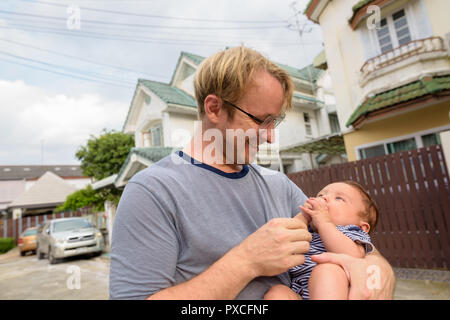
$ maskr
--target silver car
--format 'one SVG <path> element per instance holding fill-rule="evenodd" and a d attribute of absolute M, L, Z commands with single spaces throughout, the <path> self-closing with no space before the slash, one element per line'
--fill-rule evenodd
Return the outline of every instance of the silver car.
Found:
<path fill-rule="evenodd" d="M 86 254 L 100 255 L 104 249 L 105 243 L 101 232 L 97 229 L 89 222 L 83 218 L 62 218 L 45 222 L 39 226 L 37 234 L 37 253 L 38 259 L 43 259 L 46 254 L 51 264 L 55 264 L 57 259 Z"/>

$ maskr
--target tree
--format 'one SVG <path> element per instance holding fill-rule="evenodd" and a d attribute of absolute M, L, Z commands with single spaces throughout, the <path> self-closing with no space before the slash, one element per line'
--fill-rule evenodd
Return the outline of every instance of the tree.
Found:
<path fill-rule="evenodd" d="M 111 201 L 117 205 L 120 199 L 122 191 L 114 188 L 106 188 L 99 190 L 94 190 L 90 184 L 84 189 L 78 190 L 68 196 L 67 197 L 65 202 L 54 210 L 55 212 L 68 211 L 74 211 L 80 208 L 91 207 L 96 211 L 104 211 L 104 202 L 108 200 Z"/>
<path fill-rule="evenodd" d="M 98 138 L 92 135 L 88 141 L 86 146 L 82 146 L 76 151 L 76 156 L 81 162 L 81 167 L 85 175 L 90 176 L 98 180 L 100 180 L 114 174 L 118 173 L 129 153 L 131 148 L 134 147 L 134 137 L 135 136 L 112 130 L 108 132 L 105 128 L 102 133 Z"/>

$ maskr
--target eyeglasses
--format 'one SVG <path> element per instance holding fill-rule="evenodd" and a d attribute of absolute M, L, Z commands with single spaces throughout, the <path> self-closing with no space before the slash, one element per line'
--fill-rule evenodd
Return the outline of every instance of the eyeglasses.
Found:
<path fill-rule="evenodd" d="M 278 118 L 272 115 L 268 116 L 266 119 L 262 120 L 251 114 L 245 111 L 244 110 L 228 101 L 224 100 L 223 101 L 247 115 L 257 123 L 259 124 L 259 128 L 264 129 L 269 127 L 273 124 L 274 128 L 278 126 L 284 119 L 285 117 L 285 113 L 281 114 Z"/>

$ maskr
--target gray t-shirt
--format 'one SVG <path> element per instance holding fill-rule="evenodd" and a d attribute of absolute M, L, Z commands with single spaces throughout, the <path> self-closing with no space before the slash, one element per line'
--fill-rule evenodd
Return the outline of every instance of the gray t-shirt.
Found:
<path fill-rule="evenodd" d="M 200 163 L 180 151 L 168 156 L 133 176 L 127 184 L 120 201 L 115 218 L 112 237 L 110 273 L 110 299 L 143 299 L 163 289 L 186 281 L 199 274 L 271 219 L 281 217 L 293 217 L 300 211 L 299 207 L 308 199 L 301 190 L 284 174 L 252 164 L 244 167 L 240 172 L 226 173 L 205 164 Z M 273 285 L 280 284 L 290 285 L 290 278 L 287 272 L 275 277 L 259 277 L 250 282 L 238 295 L 236 299 L 262 299 L 267 290 Z"/>

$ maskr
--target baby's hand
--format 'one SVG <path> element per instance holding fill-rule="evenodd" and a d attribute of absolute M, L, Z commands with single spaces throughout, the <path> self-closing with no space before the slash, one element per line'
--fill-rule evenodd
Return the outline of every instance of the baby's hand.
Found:
<path fill-rule="evenodd" d="M 324 223 L 332 222 L 331 217 L 329 213 L 327 204 L 325 200 L 321 198 L 316 198 L 312 197 L 307 200 L 304 205 L 300 207 L 302 211 L 311 217 L 313 226 L 318 230 L 320 225 Z"/>

